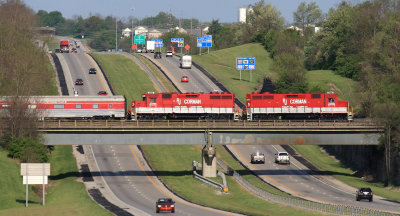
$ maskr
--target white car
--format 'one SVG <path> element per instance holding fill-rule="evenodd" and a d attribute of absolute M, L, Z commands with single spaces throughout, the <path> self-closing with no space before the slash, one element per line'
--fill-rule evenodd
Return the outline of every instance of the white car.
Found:
<path fill-rule="evenodd" d="M 281 163 L 290 164 L 290 158 L 288 153 L 286 152 L 279 152 L 275 154 L 275 163 Z"/>
<path fill-rule="evenodd" d="M 166 56 L 167 57 L 173 57 L 173 55 L 172 51 L 167 51 Z"/>
<path fill-rule="evenodd" d="M 141 49 L 137 49 L 136 52 L 137 53 L 142 53 L 142 50 Z"/>

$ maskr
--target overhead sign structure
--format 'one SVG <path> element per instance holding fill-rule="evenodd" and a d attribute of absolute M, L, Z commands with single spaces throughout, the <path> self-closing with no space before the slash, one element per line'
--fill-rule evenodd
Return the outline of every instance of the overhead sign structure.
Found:
<path fill-rule="evenodd" d="M 254 70 L 255 68 L 255 57 L 237 57 L 236 60 L 236 68 L 239 70 Z"/>
<path fill-rule="evenodd" d="M 171 38 L 171 42 L 174 43 L 178 43 L 178 47 L 184 47 L 184 38 Z"/>
<path fill-rule="evenodd" d="M 163 47 L 163 40 L 154 40 L 155 42 L 155 47 Z"/>
<path fill-rule="evenodd" d="M 197 37 L 197 47 L 212 47 L 212 35 L 205 35 L 202 37 Z"/>
<path fill-rule="evenodd" d="M 137 35 L 139 36 L 134 36 L 134 44 L 145 44 L 145 35 Z"/>

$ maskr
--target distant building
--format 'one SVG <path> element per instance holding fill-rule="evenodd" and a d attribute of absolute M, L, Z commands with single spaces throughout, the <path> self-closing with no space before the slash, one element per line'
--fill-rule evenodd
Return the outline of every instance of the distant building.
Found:
<path fill-rule="evenodd" d="M 243 7 L 239 8 L 238 22 L 242 23 L 246 23 L 246 18 L 247 8 Z"/>
<path fill-rule="evenodd" d="M 149 30 L 148 33 L 148 39 L 157 39 L 161 37 L 163 33 L 160 31 L 156 29 L 151 29 L 153 30 Z"/>
<path fill-rule="evenodd" d="M 131 29 L 127 28 L 125 28 L 122 32 L 122 36 L 125 37 L 130 37 L 131 35 Z"/>
<path fill-rule="evenodd" d="M 146 28 L 142 26 L 137 26 L 139 27 L 136 27 L 134 31 L 135 35 L 147 35 L 148 31 L 148 29 L 146 29 Z"/>

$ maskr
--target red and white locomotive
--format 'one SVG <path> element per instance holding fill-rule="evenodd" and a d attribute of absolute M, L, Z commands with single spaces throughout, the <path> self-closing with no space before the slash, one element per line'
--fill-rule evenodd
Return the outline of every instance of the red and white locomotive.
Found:
<path fill-rule="evenodd" d="M 126 117 L 126 101 L 124 96 L 48 96 L 33 96 L 22 102 L 32 111 L 37 112 L 37 113 L 41 119 L 105 119 L 110 118 L 121 119 Z M 12 102 L 13 98 L 9 97 L 0 97 L 0 113 L 4 113 L 6 108 L 12 108 Z"/>
<path fill-rule="evenodd" d="M 235 99 L 234 94 L 224 92 L 220 93 L 215 92 L 207 94 L 197 93 L 186 93 L 182 94 L 174 93 L 153 93 L 149 92 L 149 93 L 142 94 L 142 101 L 132 101 L 131 108 L 131 116 L 133 120 L 148 119 L 233 119 L 238 120 L 239 116 L 238 112 L 235 108 L 234 98 Z"/>
<path fill-rule="evenodd" d="M 280 119 L 278 118 L 289 119 L 293 118 L 310 119 L 345 119 L 352 120 L 353 114 L 348 102 L 339 100 L 337 94 L 332 92 L 322 93 L 299 93 L 277 94 L 273 94 L 266 92 L 264 93 L 254 93 L 246 95 L 246 114 L 247 120 Z"/>

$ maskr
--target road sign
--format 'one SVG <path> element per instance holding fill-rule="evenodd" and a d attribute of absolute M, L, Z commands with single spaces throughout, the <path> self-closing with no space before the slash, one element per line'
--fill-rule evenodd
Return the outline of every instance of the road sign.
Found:
<path fill-rule="evenodd" d="M 134 36 L 134 44 L 145 44 L 145 36 L 143 35 L 137 35 L 139 36 Z"/>
<path fill-rule="evenodd" d="M 136 50 L 137 49 L 137 45 L 135 44 L 133 45 L 132 46 L 132 50 Z"/>
<path fill-rule="evenodd" d="M 237 57 L 236 60 L 236 68 L 239 70 L 254 70 L 255 68 L 255 57 Z"/>
<path fill-rule="evenodd" d="M 202 37 L 197 37 L 197 47 L 212 47 L 212 35 L 205 35 Z"/>
<path fill-rule="evenodd" d="M 155 47 L 163 47 L 163 40 L 154 40 L 155 42 Z"/>
<path fill-rule="evenodd" d="M 184 47 L 184 38 L 171 38 L 171 42 L 174 43 L 178 43 L 178 47 Z"/>
<path fill-rule="evenodd" d="M 187 43 L 184 48 L 187 50 L 191 49 L 190 48 L 190 47 Z"/>

